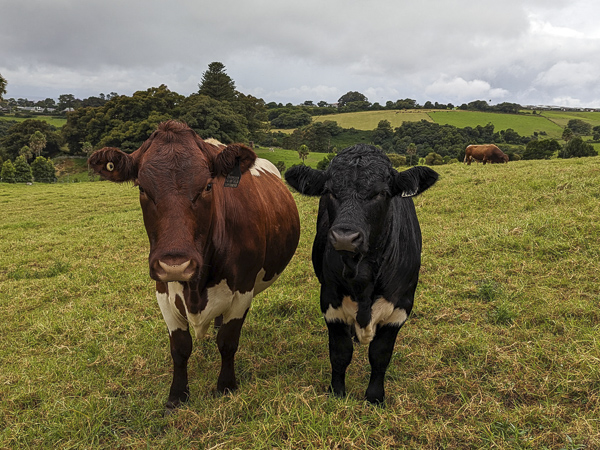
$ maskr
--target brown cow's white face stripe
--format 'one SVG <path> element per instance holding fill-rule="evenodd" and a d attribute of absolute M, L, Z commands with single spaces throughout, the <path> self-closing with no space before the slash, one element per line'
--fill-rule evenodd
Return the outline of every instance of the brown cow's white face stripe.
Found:
<path fill-rule="evenodd" d="M 406 321 L 407 315 L 405 309 L 395 308 L 392 303 L 381 297 L 377 299 L 371 308 L 371 320 L 367 326 L 363 329 L 356 321 L 356 317 L 358 309 L 358 303 L 354 301 L 348 296 L 343 298 L 342 304 L 339 308 L 334 308 L 330 305 L 324 316 L 325 320 L 328 322 L 340 321 L 350 325 L 354 324 L 357 337 L 362 344 L 367 344 L 371 342 L 374 337 L 378 325 L 386 325 L 388 324 L 400 326 Z"/>

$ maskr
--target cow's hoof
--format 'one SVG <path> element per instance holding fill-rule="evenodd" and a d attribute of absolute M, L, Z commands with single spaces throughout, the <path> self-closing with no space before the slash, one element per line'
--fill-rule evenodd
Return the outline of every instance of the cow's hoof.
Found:
<path fill-rule="evenodd" d="M 383 395 L 368 395 L 367 393 L 366 398 L 367 402 L 374 406 L 378 406 L 382 407 L 385 406 L 385 399 Z"/>
<path fill-rule="evenodd" d="M 342 398 L 346 397 L 346 393 L 345 389 L 334 389 L 332 386 L 328 386 L 327 391 L 329 394 L 333 396 L 338 398 Z"/>

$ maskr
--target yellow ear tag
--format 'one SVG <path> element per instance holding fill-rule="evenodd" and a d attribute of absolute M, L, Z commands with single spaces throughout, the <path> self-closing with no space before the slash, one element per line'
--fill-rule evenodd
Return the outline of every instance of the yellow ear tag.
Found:
<path fill-rule="evenodd" d="M 106 165 L 106 169 L 109 171 L 113 171 L 115 167 L 113 162 L 108 162 Z"/>

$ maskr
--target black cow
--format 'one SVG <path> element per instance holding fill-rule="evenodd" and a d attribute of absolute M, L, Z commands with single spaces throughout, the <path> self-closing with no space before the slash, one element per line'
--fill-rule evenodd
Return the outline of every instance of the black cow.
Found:
<path fill-rule="evenodd" d="M 421 234 L 412 197 L 426 190 L 436 182 L 438 174 L 430 168 L 420 166 L 401 172 L 395 171 L 385 154 L 373 146 L 359 144 L 342 151 L 334 158 L 326 171 L 315 170 L 306 166 L 296 166 L 286 172 L 285 177 L 290 185 L 305 195 L 320 196 L 316 235 L 313 246 L 312 259 L 315 272 L 321 284 L 320 302 L 329 333 L 329 350 L 332 369 L 331 390 L 337 396 L 345 396 L 345 374 L 353 353 L 353 336 L 364 344 L 369 344 L 369 356 L 371 376 L 365 398 L 371 403 L 378 404 L 384 401 L 384 377 L 391 358 L 397 334 L 411 311 L 420 268 Z"/>

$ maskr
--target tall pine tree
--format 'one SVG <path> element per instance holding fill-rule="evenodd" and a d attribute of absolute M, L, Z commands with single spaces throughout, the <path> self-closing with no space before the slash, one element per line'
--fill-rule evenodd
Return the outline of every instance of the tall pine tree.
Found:
<path fill-rule="evenodd" d="M 206 95 L 218 101 L 233 101 L 235 98 L 235 84 L 231 77 L 228 76 L 225 71 L 225 66 L 220 62 L 213 62 L 208 65 L 208 70 L 203 73 L 202 81 L 199 85 L 199 94 Z"/>

